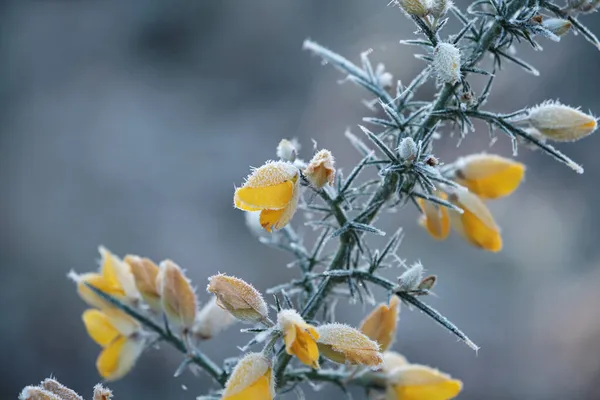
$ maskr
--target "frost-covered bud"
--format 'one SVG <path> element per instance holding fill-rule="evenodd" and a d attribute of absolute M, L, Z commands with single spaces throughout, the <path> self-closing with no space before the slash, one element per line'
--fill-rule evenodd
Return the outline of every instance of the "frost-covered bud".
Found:
<path fill-rule="evenodd" d="M 429 10 L 430 15 L 438 19 L 444 17 L 453 4 L 452 0 L 432 0 Z"/>
<path fill-rule="evenodd" d="M 548 139 L 561 142 L 578 140 L 587 136 L 594 132 L 597 128 L 597 121 L 594 117 L 582 112 L 578 109 L 561 104 L 558 102 L 548 101 L 530 109 L 526 120 L 536 129 Z"/>
<path fill-rule="evenodd" d="M 564 36 L 569 31 L 572 26 L 571 22 L 567 20 L 558 18 L 549 18 L 551 19 L 546 19 L 542 22 L 542 26 L 553 34 L 559 37 Z"/>
<path fill-rule="evenodd" d="M 429 12 L 429 5 L 430 5 L 428 0 L 399 0 L 398 2 L 403 11 L 410 15 L 419 17 L 424 18 Z"/>
<path fill-rule="evenodd" d="M 407 161 L 412 161 L 415 159 L 418 152 L 418 148 L 417 145 L 411 137 L 407 137 L 402 139 L 398 148 L 398 152 L 401 159 Z"/>
<path fill-rule="evenodd" d="M 132 274 L 137 288 L 143 299 L 154 312 L 160 313 L 162 309 L 159 290 L 157 283 L 157 277 L 160 271 L 158 266 L 149 259 L 140 257 L 133 255 L 128 255 L 124 258 L 124 262 L 129 265 Z"/>
<path fill-rule="evenodd" d="M 197 299 L 193 287 L 179 266 L 170 260 L 166 260 L 160 263 L 160 270 L 157 277 L 157 285 L 159 289 L 161 302 L 163 310 L 168 321 L 171 325 L 183 331 L 191 329 L 195 321 L 197 310 Z"/>
<path fill-rule="evenodd" d="M 438 82 L 445 83 L 454 84 L 460 79 L 461 59 L 460 50 L 451 43 L 439 43 L 435 49 L 433 55 L 433 68 L 436 74 Z"/>
<path fill-rule="evenodd" d="M 22 391 L 19 396 L 19 400 L 62 400 L 60 397 L 39 387 L 31 386 L 26 386 Z"/>
<path fill-rule="evenodd" d="M 294 162 L 296 159 L 299 149 L 300 151 L 300 146 L 296 139 L 291 139 L 293 140 L 282 139 L 278 145 L 276 154 L 279 158 L 284 161 Z"/>
<path fill-rule="evenodd" d="M 415 263 L 401 275 L 398 279 L 398 291 L 403 292 L 407 292 L 415 290 L 423 279 L 424 267 L 419 263 Z"/>
<path fill-rule="evenodd" d="M 335 161 L 333 156 L 329 150 L 323 149 L 316 153 L 311 160 L 306 168 L 303 172 L 306 177 L 315 188 L 319 189 L 328 184 L 333 185 L 335 177 Z"/>
<path fill-rule="evenodd" d="M 233 323 L 235 322 L 233 315 L 219 306 L 216 301 L 216 297 L 214 297 L 197 313 L 196 321 L 192 329 L 192 335 L 199 340 L 206 340 L 210 339 L 227 328 Z"/>
<path fill-rule="evenodd" d="M 55 380 L 51 378 L 43 380 L 40 386 L 47 391 L 52 393 L 57 396 L 61 399 L 66 400 L 82 400 L 84 399 L 74 391 Z"/>
<path fill-rule="evenodd" d="M 101 384 L 94 385 L 93 400 L 110 400 L 112 397 L 112 391 Z"/>
<path fill-rule="evenodd" d="M 228 311 L 236 318 L 244 322 L 255 323 L 264 321 L 268 319 L 268 307 L 261 294 L 251 285 L 240 279 L 222 274 L 209 277 L 209 283 L 207 291 L 216 295 L 217 299 L 217 305 Z"/>
<path fill-rule="evenodd" d="M 383 63 L 379 63 L 376 67 L 375 72 L 375 76 L 378 82 L 384 89 L 388 89 L 392 87 L 393 85 L 393 75 L 385 70 L 385 66 Z"/>
<path fill-rule="evenodd" d="M 317 331 L 319 335 L 317 342 L 320 353 L 331 360 L 343 364 L 362 365 L 376 367 L 383 363 L 383 358 L 378 343 L 370 339 L 358 330 L 347 325 L 335 323 L 318 326 Z"/>

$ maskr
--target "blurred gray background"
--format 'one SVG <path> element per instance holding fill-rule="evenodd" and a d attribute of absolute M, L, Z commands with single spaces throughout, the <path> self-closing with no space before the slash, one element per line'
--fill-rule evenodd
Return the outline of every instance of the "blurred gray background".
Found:
<path fill-rule="evenodd" d="M 170 257 L 187 269 L 204 302 L 206 278 L 218 271 L 239 275 L 261 290 L 295 276 L 298 271 L 286 268 L 291 256 L 260 245 L 245 227 L 243 214 L 232 207 L 233 188 L 254 167 L 273 157 L 281 137 L 297 137 L 304 146 L 303 157 L 310 157 L 312 137 L 335 154 L 339 166 L 347 173 L 360 158 L 342 135 L 371 113 L 360 103 L 366 92 L 349 84 L 336 84 L 343 76 L 300 48 L 307 36 L 357 61 L 360 53 L 372 48 L 372 61 L 383 61 L 394 77 L 407 83 L 424 65 L 412 56 L 417 49 L 399 45 L 398 40 L 413 37 L 414 26 L 385 0 L 223 1 L 146 0 L 142 1 L 11 1 L 0 4 L 0 179 L 2 194 L 0 213 L 0 305 L 0 399 L 14 399 L 21 388 L 52 375 L 87 396 L 99 380 L 94 364 L 100 348 L 86 335 L 80 316 L 85 307 L 66 275 L 71 268 L 79 272 L 95 270 L 99 243 L 120 255 L 135 253 L 159 260 Z M 513 196 L 490 203 L 503 232 L 505 247 L 499 255 L 474 250 L 455 235 L 443 243 L 433 241 L 416 223 L 417 211 L 411 206 L 379 219 L 378 226 L 390 232 L 403 225 L 407 234 L 398 254 L 409 262 L 421 260 L 429 271 L 439 275 L 438 298 L 428 299 L 482 347 L 477 355 L 423 315 L 403 309 L 395 348 L 414 362 L 435 366 L 464 381 L 463 399 L 596 399 L 600 377 L 600 246 L 599 137 L 558 147 L 584 165 L 586 173 L 580 176 L 540 152 L 521 149 L 518 159 L 528 164 L 526 182 Z M 554 98 L 600 115 L 600 53 L 579 36 L 568 35 L 559 44 L 540 38 L 545 52 L 522 52 L 542 73 L 536 78 L 510 64 L 500 75 L 487 108 L 506 112 Z M 182 357 L 165 345 L 160 351 L 149 351 L 125 379 L 110 384 L 118 399 L 193 399 L 207 390 L 210 380 L 187 373 L 177 379 L 172 376 Z M 510 142 L 503 134 L 490 150 L 487 129 L 479 129 L 457 149 L 455 137 L 439 141 L 436 154 L 449 163 L 458 155 L 485 150 L 510 155 Z M 239 354 L 233 343 L 242 345 L 248 339 L 236 327 L 205 345 L 205 351 L 216 360 Z M 355 325 L 371 308 L 343 307 L 338 318 Z M 308 399 L 341 395 L 334 387 L 315 394 L 307 388 Z M 582 19 L 600 34 L 599 14 Z M 429 100 L 435 88 L 431 83 L 418 95 Z M 299 213 L 292 223 L 302 232 L 303 218 Z M 454 20 L 446 32 L 456 32 Z M 391 279 L 400 272 L 386 271 Z"/>

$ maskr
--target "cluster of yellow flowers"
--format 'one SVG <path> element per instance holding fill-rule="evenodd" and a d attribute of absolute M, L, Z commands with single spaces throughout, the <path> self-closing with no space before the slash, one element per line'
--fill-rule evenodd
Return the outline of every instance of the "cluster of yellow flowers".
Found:
<path fill-rule="evenodd" d="M 393 296 L 388 304 L 380 304 L 363 321 L 359 329 L 338 323 L 327 323 L 316 327 L 307 323 L 295 309 L 283 309 L 279 311 L 272 335 L 283 337 L 285 351 L 309 367 L 319 369 L 319 357 L 322 356 L 336 363 L 367 367 L 381 372 L 384 380 L 382 386 L 385 390 L 388 399 L 417 400 L 442 400 L 454 398 L 462 390 L 462 383 L 430 367 L 409 363 L 399 354 L 388 350 L 394 341 L 398 320 L 400 300 L 397 296 Z M 272 362 L 268 350 L 261 353 L 248 353 L 239 361 L 226 384 L 222 399 L 232 400 L 236 399 L 259 400 L 274 398 L 276 384 L 272 370 Z M 249 284 L 240 279 L 221 274 L 210 278 L 208 290 L 216 295 L 218 304 L 228 310 L 235 317 L 244 322 L 261 322 L 269 327 L 268 308 L 260 293 Z"/>
<path fill-rule="evenodd" d="M 180 336 L 187 346 L 192 346 L 196 341 L 208 339 L 227 327 L 234 321 L 232 317 L 216 305 L 214 299 L 208 302 L 202 309 L 198 311 L 198 302 L 193 288 L 180 267 L 170 260 L 165 260 L 158 266 L 149 259 L 131 255 L 121 259 L 103 247 L 100 247 L 101 263 L 99 272 L 80 274 L 72 272 L 68 275 L 76 282 L 79 295 L 86 303 L 94 308 L 86 310 L 83 314 L 83 321 L 90 337 L 103 348 L 97 360 L 96 366 L 101 376 L 107 380 L 115 380 L 122 377 L 130 371 L 151 337 L 150 333 L 145 331 L 141 323 L 92 290 L 90 286 L 99 290 L 123 304 L 143 312 L 157 323 L 162 323 L 163 314 L 174 333 Z"/>
<path fill-rule="evenodd" d="M 491 213 L 485 204 L 484 200 L 495 199 L 509 195 L 519 186 L 524 177 L 525 167 L 522 163 L 496 155 L 488 154 L 476 154 L 461 158 L 454 163 L 452 172 L 454 181 L 468 190 L 460 188 L 446 187 L 443 192 L 441 188 L 434 193 L 441 199 L 448 200 L 464 211 L 462 213 L 433 203 L 418 199 L 423 212 L 419 222 L 429 233 L 434 238 L 442 240 L 449 236 L 450 226 L 469 243 L 479 248 L 494 252 L 500 251 L 502 247 L 502 241 L 500 230 Z"/>

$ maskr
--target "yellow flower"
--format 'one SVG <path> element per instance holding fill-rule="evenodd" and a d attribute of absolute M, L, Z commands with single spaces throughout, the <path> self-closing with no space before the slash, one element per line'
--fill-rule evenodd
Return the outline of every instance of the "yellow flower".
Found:
<path fill-rule="evenodd" d="M 337 323 L 331 323 L 317 327 L 319 338 L 317 342 L 320 353 L 331 360 L 343 364 L 350 364 L 370 366 L 379 366 L 383 361 L 378 344 L 356 329 L 346 325 Z"/>
<path fill-rule="evenodd" d="M 425 228 L 430 235 L 436 239 L 441 240 L 446 239 L 450 231 L 450 221 L 447 207 L 442 206 L 435 204 L 432 202 L 417 198 L 417 202 L 425 213 L 419 218 L 419 224 Z M 434 195 L 444 200 L 447 200 L 447 194 L 438 190 Z"/>
<path fill-rule="evenodd" d="M 451 202 L 455 204 L 463 210 L 463 215 L 450 209 L 449 214 L 452 227 L 466 240 L 474 246 L 493 252 L 499 252 L 502 248 L 502 239 L 500 234 L 500 230 L 493 218 L 492 214 L 482 200 L 474 194 L 463 190 L 456 190 L 449 198 Z"/>
<path fill-rule="evenodd" d="M 238 362 L 226 384 L 221 400 L 272 400 L 275 396 L 275 384 L 272 375 L 271 365 L 269 360 L 259 353 L 249 353 Z"/>
<path fill-rule="evenodd" d="M 380 345 L 381 351 L 387 350 L 394 341 L 397 327 L 400 302 L 399 296 L 393 295 L 390 300 L 389 305 L 381 304 L 372 311 L 362 322 L 359 329 L 371 339 L 376 341 Z"/>
<path fill-rule="evenodd" d="M 123 259 L 129 266 L 133 276 L 137 288 L 143 299 L 154 312 L 159 313 L 162 311 L 159 289 L 157 285 L 157 277 L 159 273 L 159 269 L 157 265 L 148 258 L 143 258 L 133 255 L 128 255 Z"/>
<path fill-rule="evenodd" d="M 284 340 L 286 348 L 286 352 L 291 355 L 295 355 L 301 362 L 313 368 L 319 368 L 318 357 L 319 359 L 319 351 L 316 341 L 320 337 L 314 326 L 306 323 L 296 310 L 290 309 L 279 311 L 278 318 L 278 323 L 279 327 L 284 334 Z"/>
<path fill-rule="evenodd" d="M 182 331 L 188 331 L 194 324 L 197 311 L 197 299 L 193 288 L 190 282 L 185 276 L 179 266 L 170 260 L 166 260 L 160 263 L 160 270 L 157 279 L 159 288 L 162 307 L 165 314 L 170 324 Z"/>
<path fill-rule="evenodd" d="M 69 272 L 69 277 L 73 279 L 77 284 L 77 289 L 80 296 L 83 300 L 91 306 L 102 309 L 107 308 L 112 308 L 113 305 L 99 296 L 85 285 L 88 284 L 119 300 L 131 305 L 135 305 L 139 301 L 140 295 L 135 285 L 134 279 L 129 266 L 120 259 L 105 248 L 100 245 L 99 250 L 101 257 L 101 265 L 99 273 L 87 273 L 80 275 L 73 272 Z"/>
<path fill-rule="evenodd" d="M 209 277 L 209 283 L 207 291 L 216 295 L 218 305 L 222 308 L 228 311 L 236 318 L 244 322 L 254 323 L 263 322 L 268 319 L 268 307 L 261 294 L 251 285 L 240 279 L 222 274 Z"/>
<path fill-rule="evenodd" d="M 101 376 L 108 381 L 120 379 L 130 371 L 143 350 L 145 343 L 141 336 L 141 329 L 138 322 L 121 311 L 114 308 L 102 311 L 94 309 L 86 310 L 83 314 L 83 320 L 90 337 L 104 348 L 97 360 L 96 365 Z"/>
<path fill-rule="evenodd" d="M 467 188 L 473 193 L 485 199 L 493 199 L 509 195 L 518 187 L 524 177 L 525 169 L 524 164 L 497 155 L 487 154 L 474 154 L 462 158 L 457 161 L 455 174 L 456 178 L 456 182 Z"/>
<path fill-rule="evenodd" d="M 334 157 L 329 150 L 323 149 L 316 153 L 311 160 L 303 173 L 312 185 L 316 188 L 320 189 L 328 183 L 329 185 L 333 185 L 335 177 Z"/>
<path fill-rule="evenodd" d="M 416 364 L 406 364 L 395 368 L 388 374 L 386 394 L 386 400 L 447 400 L 456 397 L 462 389 L 462 381 L 450 378 L 450 376 L 430 367 Z"/>
<path fill-rule="evenodd" d="M 296 210 L 299 193 L 299 169 L 292 164 L 284 161 L 270 162 L 252 171 L 242 187 L 236 189 L 234 196 L 234 206 L 239 209 L 247 211 L 261 211 L 260 218 L 261 226 L 269 232 L 283 228 L 292 218 Z"/>

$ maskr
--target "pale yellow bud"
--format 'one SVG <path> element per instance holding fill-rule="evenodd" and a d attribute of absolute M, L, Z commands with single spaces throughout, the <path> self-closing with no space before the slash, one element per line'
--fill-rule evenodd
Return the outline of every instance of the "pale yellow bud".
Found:
<path fill-rule="evenodd" d="M 49 378 L 42 381 L 40 386 L 47 391 L 52 393 L 59 397 L 60 399 L 65 400 L 82 400 L 84 399 L 74 391 L 63 385 L 54 379 Z"/>
<path fill-rule="evenodd" d="M 133 275 L 136 286 L 142 297 L 142 298 L 154 312 L 159 313 L 162 311 L 159 289 L 157 285 L 157 277 L 159 273 L 159 269 L 157 265 L 148 258 L 143 258 L 133 255 L 127 255 L 124 260 L 129 266 Z"/>
<path fill-rule="evenodd" d="M 225 386 L 221 399 L 226 400 L 272 400 L 275 396 L 275 382 L 272 373 L 270 361 L 260 353 L 249 353 L 238 362 Z"/>
<path fill-rule="evenodd" d="M 31 386 L 26 386 L 22 391 L 19 396 L 19 400 L 62 400 L 60 397 L 39 387 Z"/>
<path fill-rule="evenodd" d="M 194 326 L 192 329 L 192 335 L 199 340 L 207 340 L 213 337 L 227 328 L 235 322 L 233 315 L 227 311 L 223 309 L 217 304 L 216 297 L 213 296 L 209 302 L 198 312 Z"/>
<path fill-rule="evenodd" d="M 392 371 L 396 368 L 409 364 L 406 358 L 400 354 L 394 351 L 385 351 L 383 354 L 383 358 L 382 371 L 386 373 L 390 373 Z"/>
<path fill-rule="evenodd" d="M 218 305 L 229 312 L 238 319 L 244 322 L 252 323 L 263 322 L 268 319 L 268 308 L 261 294 L 251 285 L 240 279 L 222 274 L 210 276 L 207 291 L 216 295 Z"/>
<path fill-rule="evenodd" d="M 330 151 L 323 149 L 315 154 L 304 171 L 304 174 L 309 181 L 314 187 L 319 189 L 326 185 L 326 184 L 333 185 L 335 177 L 335 161 Z"/>
<path fill-rule="evenodd" d="M 597 120 L 593 117 L 579 110 L 556 102 L 549 101 L 532 108 L 529 110 L 529 114 L 526 120 L 536 129 L 548 139 L 561 142 L 578 140 L 587 136 L 594 132 L 597 128 Z"/>
<path fill-rule="evenodd" d="M 362 321 L 359 330 L 371 339 L 376 341 L 380 346 L 382 352 L 389 348 L 394 341 L 397 327 L 400 305 L 400 300 L 397 295 L 392 295 L 389 305 L 385 304 L 380 304 Z"/>
<path fill-rule="evenodd" d="M 399 0 L 398 2 L 403 11 L 405 11 L 407 14 L 423 18 L 429 13 L 429 7 L 430 5 L 428 0 Z"/>
<path fill-rule="evenodd" d="M 284 161 L 293 162 L 296 160 L 300 147 L 296 139 L 291 139 L 293 140 L 282 139 L 278 145 L 276 154 L 279 158 Z"/>
<path fill-rule="evenodd" d="M 335 323 L 318 326 L 317 330 L 319 337 L 317 342 L 320 353 L 331 360 L 343 364 L 363 365 L 373 367 L 379 366 L 383 361 L 382 354 L 380 353 L 378 343 L 370 339 L 358 330 L 347 325 Z"/>
<path fill-rule="evenodd" d="M 166 317 L 170 324 L 181 331 L 188 331 L 194 324 L 197 311 L 197 299 L 193 288 L 188 280 L 179 266 L 170 260 L 166 260 L 160 263 L 160 271 L 157 277 L 157 283 L 159 287 L 162 307 Z"/>

